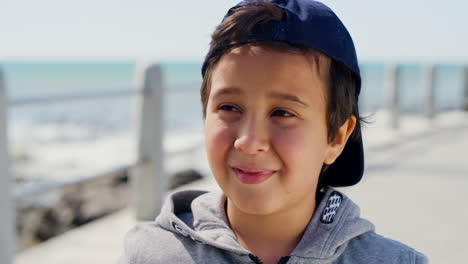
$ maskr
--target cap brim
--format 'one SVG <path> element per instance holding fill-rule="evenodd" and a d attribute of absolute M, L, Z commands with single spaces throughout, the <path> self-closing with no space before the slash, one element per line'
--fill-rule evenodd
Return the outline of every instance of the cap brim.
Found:
<path fill-rule="evenodd" d="M 362 137 L 360 135 L 358 140 L 348 141 L 341 155 L 337 158 L 333 164 L 329 165 L 323 176 L 324 184 L 335 187 L 340 187 L 351 186 L 357 184 L 361 179 L 363 175 L 364 169 L 364 153 Z"/>

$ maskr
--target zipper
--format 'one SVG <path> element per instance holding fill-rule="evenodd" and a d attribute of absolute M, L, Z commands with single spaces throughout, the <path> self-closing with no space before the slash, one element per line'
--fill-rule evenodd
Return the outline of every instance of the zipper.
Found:
<path fill-rule="evenodd" d="M 261 260 L 256 256 L 252 254 L 249 254 L 250 259 L 256 264 L 263 264 Z M 283 258 L 282 256 L 278 263 L 279 264 L 286 264 L 290 258 L 290 256 L 284 256 Z"/>

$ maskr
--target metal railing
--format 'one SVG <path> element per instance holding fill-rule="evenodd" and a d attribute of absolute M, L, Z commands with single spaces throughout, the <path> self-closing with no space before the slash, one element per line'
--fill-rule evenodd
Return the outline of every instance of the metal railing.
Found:
<path fill-rule="evenodd" d="M 389 96 L 386 104 L 389 111 L 391 113 L 389 122 L 389 126 L 394 129 L 400 128 L 402 107 L 401 88 L 401 69 L 402 65 L 398 64 L 388 65 L 386 72 L 386 88 L 389 92 Z M 424 116 L 429 119 L 434 119 L 436 112 L 436 99 L 435 92 L 436 66 L 432 64 L 428 64 L 424 66 L 423 73 L 424 102 L 423 109 Z M 468 112 L 468 66 L 464 66 L 462 76 L 463 74 L 463 88 L 462 109 Z"/>
<path fill-rule="evenodd" d="M 68 94 L 64 95 L 48 96 L 39 96 L 16 98 L 8 101 L 9 106 L 19 106 L 39 104 L 44 104 L 58 102 L 73 101 L 104 98 L 129 96 L 141 94 L 142 91 L 137 89 L 119 89 L 121 90 L 103 91 L 98 92 L 76 93 Z"/>
<path fill-rule="evenodd" d="M 0 263 L 8 264 L 13 262 L 13 256 L 15 241 L 15 213 L 13 197 L 11 196 L 12 182 L 12 177 L 10 176 L 8 163 L 9 159 L 8 154 L 7 125 L 7 100 L 5 83 L 3 73 L 0 67 L 0 215 L 2 216 L 0 219 Z"/>
<path fill-rule="evenodd" d="M 468 111 L 468 66 L 465 66 L 464 68 L 464 72 L 463 74 L 464 78 L 463 82 L 464 90 L 464 96 L 463 109 L 466 111 Z"/>

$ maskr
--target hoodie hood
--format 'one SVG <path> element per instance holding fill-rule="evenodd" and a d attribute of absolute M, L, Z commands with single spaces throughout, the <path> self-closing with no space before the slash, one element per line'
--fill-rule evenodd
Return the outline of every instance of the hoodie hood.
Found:
<path fill-rule="evenodd" d="M 182 191 L 171 194 L 164 205 L 160 214 L 156 219 L 156 224 L 161 228 L 192 240 L 196 243 L 206 244 L 232 253 L 244 255 L 252 254 L 238 243 L 234 232 L 230 229 L 224 207 L 226 199 L 222 193 L 218 192 L 190 191 Z M 336 259 L 343 253 L 347 246 L 349 241 L 363 234 L 374 230 L 374 226 L 367 220 L 360 218 L 360 209 L 350 199 L 340 192 L 328 187 L 325 191 L 321 200 L 301 240 L 291 254 L 289 258 L 295 258 L 297 263 L 315 260 L 314 263 L 327 263 Z"/>

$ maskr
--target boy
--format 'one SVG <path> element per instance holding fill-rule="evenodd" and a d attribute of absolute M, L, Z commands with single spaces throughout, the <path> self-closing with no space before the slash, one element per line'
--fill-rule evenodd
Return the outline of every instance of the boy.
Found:
<path fill-rule="evenodd" d="M 359 217 L 359 208 L 342 194 L 334 190 L 329 186 L 349 186 L 357 183 L 362 178 L 364 163 L 358 104 L 358 95 L 360 91 L 360 75 L 354 46 L 348 31 L 332 11 L 322 4 L 311 0 L 274 0 L 270 2 L 253 0 L 242 2 L 231 9 L 213 34 L 210 48 L 202 68 L 203 80 L 201 95 L 205 125 L 206 148 L 211 169 L 223 193 L 219 194 L 196 191 L 172 193 L 155 222 L 139 225 L 127 234 L 125 255 L 121 259 L 121 263 L 141 264 L 160 263 L 427 263 L 426 257 L 401 243 L 377 235 L 371 223 Z"/>

